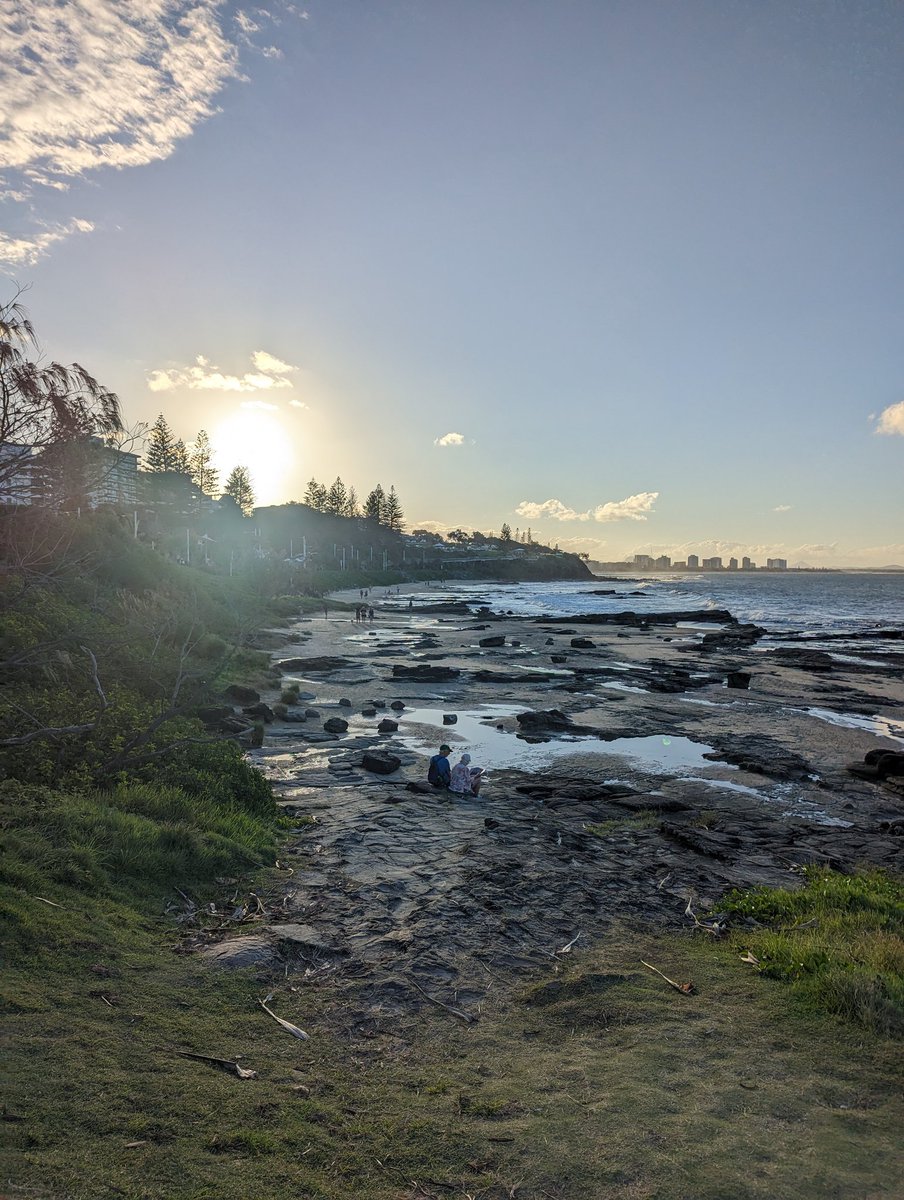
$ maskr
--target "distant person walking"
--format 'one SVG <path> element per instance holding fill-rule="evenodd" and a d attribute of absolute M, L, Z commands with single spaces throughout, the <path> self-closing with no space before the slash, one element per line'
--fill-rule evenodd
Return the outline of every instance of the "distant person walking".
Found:
<path fill-rule="evenodd" d="M 371 623 L 374 619 L 374 610 L 372 606 L 368 610 L 368 616 Z"/>

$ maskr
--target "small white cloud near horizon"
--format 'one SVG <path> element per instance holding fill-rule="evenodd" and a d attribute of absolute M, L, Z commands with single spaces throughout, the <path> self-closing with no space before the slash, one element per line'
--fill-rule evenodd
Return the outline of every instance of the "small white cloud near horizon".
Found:
<path fill-rule="evenodd" d="M 198 355 L 193 366 L 156 369 L 147 373 L 148 388 L 154 392 L 175 390 L 180 388 L 244 393 L 277 389 L 291 389 L 295 385 L 285 376 L 297 368 L 263 351 L 254 351 L 251 357 L 252 362 L 259 370 L 241 375 L 224 374 L 219 368 L 203 355 Z"/>
<path fill-rule="evenodd" d="M 273 412 L 278 411 L 278 405 L 273 404 L 263 400 L 257 399 L 255 400 L 248 400 L 240 402 L 240 408 L 247 410 L 269 411 Z"/>
<path fill-rule="evenodd" d="M 290 406 L 298 409 L 307 410 L 309 409 L 309 405 L 302 401 L 295 398 L 291 398 L 288 402 Z"/>
<path fill-rule="evenodd" d="M 434 439 L 434 445 L 441 447 L 455 447 L 463 445 L 465 440 L 463 435 L 457 432 L 449 432 L 442 436 Z"/>
<path fill-rule="evenodd" d="M 793 506 L 785 504 L 781 504 L 774 507 L 772 511 L 778 513 L 783 513 L 787 512 L 791 510 Z"/>
<path fill-rule="evenodd" d="M 584 522 L 592 520 L 602 523 L 621 520 L 645 521 L 650 513 L 654 511 L 653 507 L 660 494 L 659 492 L 645 492 L 632 495 L 622 500 L 606 502 L 584 512 L 579 512 L 553 497 L 545 502 L 521 501 L 514 511 L 519 516 L 533 520 L 548 518 L 560 521 L 579 521 Z"/>
<path fill-rule="evenodd" d="M 877 435 L 895 435 L 904 436 L 904 399 L 886 408 L 876 417 L 871 418 L 876 421 L 876 427 L 874 431 Z"/>
<path fill-rule="evenodd" d="M 67 222 L 54 225 L 45 225 L 37 232 L 14 237 L 0 231 L 0 262 L 12 266 L 33 266 L 55 245 L 76 234 L 93 232 L 96 226 L 91 222 L 77 217 Z"/>

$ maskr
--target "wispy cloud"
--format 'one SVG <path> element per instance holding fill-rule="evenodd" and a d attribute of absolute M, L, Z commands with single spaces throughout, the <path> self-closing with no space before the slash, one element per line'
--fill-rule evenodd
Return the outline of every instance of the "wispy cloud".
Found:
<path fill-rule="evenodd" d="M 293 383 L 285 376 L 297 368 L 263 351 L 255 351 L 250 358 L 257 370 L 240 375 L 226 374 L 202 355 L 198 355 L 193 366 L 155 369 L 147 374 L 148 388 L 155 392 L 180 389 L 237 392 L 251 392 L 293 388 Z M 304 406 L 300 401 L 295 406 Z"/>
<path fill-rule="evenodd" d="M 781 504 L 774 507 L 772 511 L 778 513 L 782 513 L 786 512 L 791 511 L 792 507 L 793 506 L 785 504 Z"/>
<path fill-rule="evenodd" d="M 63 7 L 55 0 L 33 0 L 13 12 L 4 29 L 5 68 L 0 78 L 0 159 L 29 185 L 62 183 L 103 167 L 124 168 L 147 164 L 170 156 L 178 142 L 189 136 L 197 125 L 215 112 L 214 98 L 238 72 L 237 50 L 220 27 L 218 0 L 72 0 Z"/>
<path fill-rule="evenodd" d="M 289 406 L 300 409 L 305 410 L 309 409 L 309 405 L 302 401 L 295 398 L 289 399 Z"/>
<path fill-rule="evenodd" d="M 659 495 L 659 492 L 645 492 L 632 495 L 622 500 L 606 502 L 588 510 L 581 512 L 566 505 L 558 499 L 552 498 L 543 502 L 522 501 L 514 511 L 521 517 L 534 520 L 545 518 L 563 521 L 594 521 L 602 523 L 621 520 L 645 521 L 650 513 L 654 511 L 653 507 Z"/>
<path fill-rule="evenodd" d="M 39 260 L 50 248 L 75 234 L 92 232 L 95 227 L 89 220 L 74 219 L 65 223 L 54 225 L 43 225 L 35 232 L 19 237 L 13 237 L 0 231 L 0 262 L 13 266 L 30 266 Z"/>
<path fill-rule="evenodd" d="M 463 445 L 465 440 L 464 436 L 460 433 L 456 432 L 450 432 L 434 439 L 434 445 L 441 447 L 457 447 Z"/>
<path fill-rule="evenodd" d="M 240 408 L 247 410 L 268 411 L 278 411 L 279 406 L 260 399 L 248 400 L 240 402 Z"/>
<path fill-rule="evenodd" d="M 884 409 L 877 418 L 873 418 L 876 422 L 875 433 L 882 435 L 897 435 L 904 436 L 904 399 Z"/>

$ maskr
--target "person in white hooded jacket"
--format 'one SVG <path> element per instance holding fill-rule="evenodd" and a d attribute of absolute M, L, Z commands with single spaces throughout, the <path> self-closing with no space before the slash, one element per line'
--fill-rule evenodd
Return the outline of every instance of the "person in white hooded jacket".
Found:
<path fill-rule="evenodd" d="M 459 762 L 452 768 L 449 790 L 453 793 L 461 795 L 478 795 L 481 781 L 482 769 L 470 766 L 471 760 L 470 754 L 463 753 Z"/>

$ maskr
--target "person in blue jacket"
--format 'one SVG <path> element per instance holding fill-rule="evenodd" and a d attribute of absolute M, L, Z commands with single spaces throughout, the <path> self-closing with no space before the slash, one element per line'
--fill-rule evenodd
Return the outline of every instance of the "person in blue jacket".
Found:
<path fill-rule="evenodd" d="M 451 780 L 451 768 L 449 762 L 449 757 L 452 748 L 446 744 L 441 744 L 438 754 L 431 757 L 428 769 L 428 782 L 436 787 L 448 788 Z"/>

